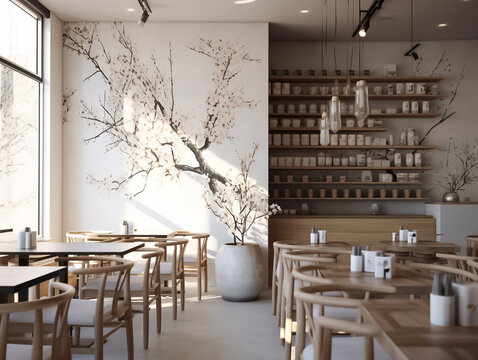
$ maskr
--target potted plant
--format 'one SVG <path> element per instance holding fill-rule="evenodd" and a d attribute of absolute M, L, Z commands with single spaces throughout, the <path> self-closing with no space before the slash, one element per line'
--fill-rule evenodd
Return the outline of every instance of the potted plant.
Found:
<path fill-rule="evenodd" d="M 247 158 L 240 160 L 240 172 L 217 191 L 214 197 L 206 200 L 208 207 L 220 221 L 226 225 L 232 237 L 232 242 L 225 243 L 218 251 L 215 259 L 216 275 L 216 285 L 223 299 L 230 301 L 249 301 L 257 299 L 264 285 L 265 269 L 259 244 L 252 242 L 246 242 L 246 236 L 258 221 L 280 211 L 280 207 L 276 204 L 268 205 L 268 195 L 266 190 L 260 186 L 256 182 L 250 175 L 250 171 L 257 148 L 256 143 L 252 152 Z"/>
<path fill-rule="evenodd" d="M 442 197 L 443 202 L 460 202 L 458 191 L 464 190 L 465 187 L 474 183 L 478 180 L 478 176 L 476 172 L 478 168 L 478 146 L 467 143 L 464 143 L 459 147 L 450 141 L 447 148 L 440 150 L 446 153 L 444 161 L 441 161 L 443 175 L 438 182 L 438 185 L 446 190 L 446 193 Z"/>

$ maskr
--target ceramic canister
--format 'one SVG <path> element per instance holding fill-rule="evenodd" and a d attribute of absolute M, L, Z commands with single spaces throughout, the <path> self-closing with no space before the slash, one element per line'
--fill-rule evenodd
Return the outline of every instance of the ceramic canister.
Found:
<path fill-rule="evenodd" d="M 282 95 L 290 95 L 290 89 L 291 91 L 290 87 L 291 89 L 290 83 L 286 82 L 281 84 L 281 91 Z"/>

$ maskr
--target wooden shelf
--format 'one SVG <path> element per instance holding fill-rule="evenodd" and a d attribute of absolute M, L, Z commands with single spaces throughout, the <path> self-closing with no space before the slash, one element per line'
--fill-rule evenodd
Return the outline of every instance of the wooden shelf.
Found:
<path fill-rule="evenodd" d="M 274 145 L 270 145 L 268 149 L 317 149 L 340 150 L 344 149 L 353 150 L 386 150 L 390 149 L 403 150 L 431 150 L 437 148 L 433 146 L 425 146 L 421 145 L 411 146 L 390 145 L 382 146 L 375 145 L 363 146 L 330 146 L 332 145 L 325 146 L 317 145 L 319 146 L 311 145 L 303 145 L 297 146 L 289 145 L 291 146 L 279 145 L 281 146 Z"/>
<path fill-rule="evenodd" d="M 423 182 L 362 182 L 358 181 L 354 182 L 353 181 L 339 182 L 311 182 L 313 181 L 307 182 L 275 182 L 271 181 L 268 185 L 369 185 L 373 186 L 374 185 L 421 185 Z"/>
<path fill-rule="evenodd" d="M 287 166 L 281 167 L 269 167 L 269 170 L 397 170 L 395 171 L 402 170 L 431 170 L 433 167 L 379 167 L 357 166 L 334 166 L 312 167 L 285 167 Z"/>
<path fill-rule="evenodd" d="M 270 201 L 284 201 L 282 200 L 291 201 L 307 201 L 305 200 L 314 201 L 318 200 L 323 201 L 379 201 L 427 201 L 431 199 L 429 198 L 376 198 L 378 197 L 370 198 L 366 197 L 356 198 L 352 197 L 346 198 L 333 198 L 327 197 L 323 198 L 319 197 L 309 198 L 304 197 L 302 198 L 294 198 L 269 198 Z"/>
<path fill-rule="evenodd" d="M 424 95 L 410 94 L 408 95 L 369 95 L 369 100 L 379 100 L 383 101 L 402 100 L 430 100 L 439 99 L 443 96 L 439 95 Z M 311 100 L 329 100 L 334 95 L 314 95 L 303 94 L 299 95 L 269 95 L 269 99 L 274 100 L 304 100 L 302 101 Z M 338 95 L 340 99 L 352 100 L 355 99 L 355 95 Z"/>
<path fill-rule="evenodd" d="M 415 119 L 426 118 L 436 118 L 442 115 L 439 113 L 396 113 L 392 114 L 384 113 L 378 114 L 370 114 L 368 118 L 406 118 L 410 119 L 411 118 Z M 321 113 L 269 113 L 269 117 L 272 118 L 321 118 Z M 355 118 L 355 114 L 341 114 L 341 118 Z"/>
<path fill-rule="evenodd" d="M 321 128 L 317 127 L 304 127 L 281 127 L 269 128 L 269 132 L 319 132 Z M 385 132 L 389 130 L 388 128 L 380 127 L 374 127 L 370 128 L 366 127 L 361 128 L 357 127 L 347 128 L 349 127 L 342 127 L 338 132 Z"/>
<path fill-rule="evenodd" d="M 347 78 L 346 76 L 329 76 L 325 77 L 321 76 L 281 76 L 270 76 L 268 81 L 274 82 L 309 83 L 334 83 L 337 78 L 340 83 L 346 82 Z M 443 80 L 443 77 L 433 77 L 427 76 L 419 77 L 385 77 L 363 76 L 352 76 L 350 81 L 355 82 L 359 80 L 364 80 L 370 83 L 386 83 L 409 82 L 439 82 Z"/>

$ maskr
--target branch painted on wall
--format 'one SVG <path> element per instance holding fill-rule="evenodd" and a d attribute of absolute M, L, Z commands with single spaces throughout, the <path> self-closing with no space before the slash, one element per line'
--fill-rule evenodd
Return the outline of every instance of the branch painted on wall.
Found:
<path fill-rule="evenodd" d="M 440 161 L 441 167 L 437 174 L 437 180 L 436 185 L 444 189 L 448 192 L 457 192 L 463 190 L 468 186 L 478 182 L 478 138 L 476 138 L 472 141 L 461 141 L 458 146 L 451 137 L 448 144 L 444 147 L 440 148 L 440 151 L 445 154 L 444 158 Z"/>
<path fill-rule="evenodd" d="M 429 128 L 419 142 L 420 146 L 424 142 L 429 134 L 439 126 L 456 114 L 456 111 L 452 111 L 453 105 L 462 81 L 464 77 L 465 65 L 463 65 L 462 69 L 455 83 L 452 87 L 451 95 L 448 101 L 449 102 L 443 101 L 439 108 L 443 108 L 442 116 L 438 121 Z"/>

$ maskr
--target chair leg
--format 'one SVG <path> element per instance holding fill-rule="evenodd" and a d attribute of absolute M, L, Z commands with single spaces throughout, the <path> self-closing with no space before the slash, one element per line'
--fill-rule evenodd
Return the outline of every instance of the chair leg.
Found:
<path fill-rule="evenodd" d="M 126 313 L 125 315 L 126 319 L 126 325 L 125 323 L 126 328 L 127 346 L 128 356 L 128 360 L 134 360 L 134 345 L 133 330 L 132 309 L 130 308 Z"/>
<path fill-rule="evenodd" d="M 103 341 L 104 343 L 103 334 L 103 323 L 99 324 L 97 323 L 94 328 L 95 336 L 95 345 L 94 343 L 95 349 L 95 360 L 103 360 Z"/>
<path fill-rule="evenodd" d="M 202 286 L 201 281 L 202 275 L 201 266 L 198 267 L 197 278 L 197 283 L 198 299 L 200 302 L 201 298 Z"/>
<path fill-rule="evenodd" d="M 364 360 L 373 360 L 374 358 L 374 347 L 373 338 L 369 336 L 365 336 L 364 339 Z"/>
<path fill-rule="evenodd" d="M 148 305 L 149 300 L 149 296 L 143 298 L 143 343 L 144 349 L 148 349 L 149 335 L 149 303 Z"/>
<path fill-rule="evenodd" d="M 207 293 L 208 289 L 208 272 L 207 259 L 204 264 L 204 268 L 203 272 L 204 276 L 204 292 Z"/>
<path fill-rule="evenodd" d="M 181 281 L 180 287 L 181 295 L 181 311 L 184 311 L 185 309 L 185 280 L 184 276 L 183 276 L 180 281 Z"/>
<path fill-rule="evenodd" d="M 177 279 L 172 279 L 172 288 L 171 286 L 172 292 L 172 299 L 173 315 L 173 319 L 176 320 L 177 318 Z"/>
<path fill-rule="evenodd" d="M 162 310 L 162 306 L 161 301 L 162 303 L 160 291 L 159 290 L 156 296 L 156 321 L 157 333 L 160 333 L 161 331 Z"/>
<path fill-rule="evenodd" d="M 73 326 L 74 336 L 74 341 L 73 341 L 76 346 L 79 346 L 80 344 L 80 331 L 81 327 L 77 326 L 75 326 L 74 328 Z"/>

